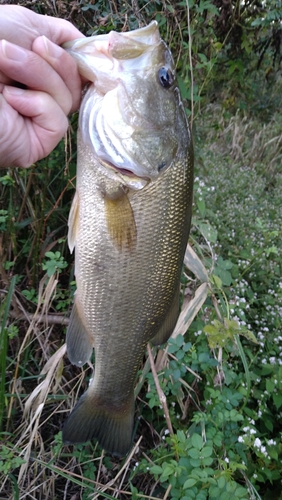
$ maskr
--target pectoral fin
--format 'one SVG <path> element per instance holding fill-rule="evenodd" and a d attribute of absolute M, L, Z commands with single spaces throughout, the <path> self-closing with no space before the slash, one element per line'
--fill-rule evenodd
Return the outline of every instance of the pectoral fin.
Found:
<path fill-rule="evenodd" d="M 178 288 L 176 293 L 171 306 L 161 327 L 155 336 L 151 340 L 152 345 L 160 345 L 165 343 L 168 339 L 172 333 L 178 318 L 179 314 L 179 291 Z"/>
<path fill-rule="evenodd" d="M 68 234 L 68 245 L 71 253 L 73 252 L 75 245 L 76 241 L 76 237 L 78 225 L 79 215 L 79 198 L 77 192 L 76 192 L 74 197 L 72 203 L 69 215 L 68 222 L 69 229 Z"/>
<path fill-rule="evenodd" d="M 90 358 L 92 354 L 93 348 L 93 337 L 88 333 L 78 300 L 75 296 L 75 301 L 73 307 L 70 318 L 70 322 L 68 326 L 66 335 L 67 351 L 68 357 L 71 363 L 78 366 L 81 366 L 87 362 Z"/>
<path fill-rule="evenodd" d="M 115 246 L 120 250 L 126 249 L 133 250 L 136 245 L 137 231 L 134 216 L 130 202 L 127 195 L 124 191 L 120 191 L 117 197 L 109 196 L 105 195 L 105 208 L 107 225 L 108 231 Z"/>

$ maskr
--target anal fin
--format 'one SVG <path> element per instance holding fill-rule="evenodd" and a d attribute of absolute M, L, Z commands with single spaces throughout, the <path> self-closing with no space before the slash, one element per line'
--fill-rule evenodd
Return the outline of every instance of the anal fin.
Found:
<path fill-rule="evenodd" d="M 79 305 L 77 298 L 76 297 L 71 314 L 70 318 L 70 322 L 68 326 L 66 335 L 67 351 L 68 356 L 71 363 L 76 365 L 81 366 L 87 362 L 90 358 L 92 354 L 93 348 L 93 338 L 87 330 Z"/>
<path fill-rule="evenodd" d="M 172 333 L 178 318 L 179 314 L 179 290 L 178 288 L 176 292 L 170 308 L 161 327 L 155 336 L 151 340 L 152 345 L 160 345 L 165 343 L 169 338 Z"/>

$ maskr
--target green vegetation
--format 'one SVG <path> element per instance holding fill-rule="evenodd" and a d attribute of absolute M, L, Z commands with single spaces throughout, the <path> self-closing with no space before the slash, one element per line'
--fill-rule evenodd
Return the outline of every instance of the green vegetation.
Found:
<path fill-rule="evenodd" d="M 84 392 L 92 375 L 91 367 L 74 368 L 64 356 L 65 329 L 74 291 L 73 258 L 66 247 L 67 219 L 75 181 L 77 114 L 71 120 L 73 130 L 49 157 L 28 169 L 2 171 L 0 179 L 0 297 L 0 490 L 3 498 L 72 499 L 120 498 L 177 500 L 282 499 L 282 453 L 281 430 L 282 404 L 282 288 L 281 265 L 282 229 L 282 139 L 281 92 L 282 14 L 281 3 L 275 0 L 251 2 L 189 0 L 189 12 L 186 0 L 166 2 L 162 0 L 128 2 L 86 1 L 16 2 L 46 14 L 68 18 L 86 34 L 136 28 L 141 24 L 157 18 L 164 39 L 169 43 L 178 66 L 179 82 L 193 124 L 196 164 L 194 218 L 182 279 L 183 298 L 182 315 L 173 336 L 163 350 L 153 350 L 159 388 L 151 371 L 149 357 L 141 368 L 137 384 L 136 427 L 132 453 L 122 461 L 104 454 L 96 443 L 72 447 L 62 446 L 61 425 L 80 394 Z M 193 41 L 189 47 L 187 22 Z"/>

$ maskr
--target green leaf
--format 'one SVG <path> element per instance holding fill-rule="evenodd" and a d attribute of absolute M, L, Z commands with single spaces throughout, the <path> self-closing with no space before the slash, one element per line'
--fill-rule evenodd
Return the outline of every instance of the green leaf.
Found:
<path fill-rule="evenodd" d="M 200 455 L 200 450 L 199 450 L 195 448 L 190 448 L 192 449 L 188 450 L 188 454 L 191 458 L 195 459 L 199 459 Z"/>
<path fill-rule="evenodd" d="M 212 464 L 213 462 L 213 458 L 209 457 L 202 459 L 202 465 L 204 466 L 208 466 Z"/>
<path fill-rule="evenodd" d="M 219 488 L 222 489 L 225 487 L 226 483 L 225 477 L 223 476 L 224 475 L 220 476 L 217 483 Z"/>
<path fill-rule="evenodd" d="M 223 285 L 222 281 L 219 276 L 218 276 L 214 274 L 212 275 L 211 276 L 211 282 L 219 289 L 223 288 L 222 287 L 222 283 Z"/>
<path fill-rule="evenodd" d="M 175 467 L 171 464 L 166 464 L 168 463 L 164 464 L 163 465 L 163 470 L 160 480 L 161 478 L 161 482 L 162 481 L 166 479 L 170 476 L 174 474 L 175 472 Z"/>
<path fill-rule="evenodd" d="M 220 493 L 220 489 L 216 486 L 211 486 L 209 489 L 209 497 L 212 498 L 216 498 L 218 500 Z"/>
<path fill-rule="evenodd" d="M 191 438 L 191 442 L 193 446 L 193 447 L 199 450 L 201 449 L 203 445 L 203 441 L 201 436 L 199 434 L 195 433 L 194 433 Z"/>
<path fill-rule="evenodd" d="M 227 270 L 223 269 L 220 267 L 216 267 L 214 272 L 216 276 L 220 278 L 222 282 L 222 284 L 226 286 L 230 286 L 232 282 L 232 278 L 231 273 Z"/>
<path fill-rule="evenodd" d="M 173 371 L 173 376 L 174 380 L 179 380 L 179 379 L 181 376 L 180 370 L 178 369 L 177 369 Z"/>
<path fill-rule="evenodd" d="M 51 251 L 49 251 L 45 253 L 45 256 L 51 259 L 55 259 L 56 258 L 55 254 Z"/>
<path fill-rule="evenodd" d="M 204 217 L 205 216 L 206 208 L 204 199 L 202 199 L 197 201 L 197 206 L 200 213 L 201 217 Z"/>
<path fill-rule="evenodd" d="M 193 487 L 197 482 L 197 480 L 192 478 L 188 479 L 185 483 L 184 482 L 183 489 L 187 489 Z"/>
<path fill-rule="evenodd" d="M 199 459 L 195 459 L 191 458 L 190 463 L 191 465 L 194 469 L 202 466 L 201 460 L 198 458 Z"/>
<path fill-rule="evenodd" d="M 274 380 L 268 380 L 270 379 L 266 380 L 266 391 L 267 389 L 268 393 L 272 393 L 274 389 L 275 385 L 273 381 Z"/>
<path fill-rule="evenodd" d="M 201 451 L 201 456 L 205 458 L 211 456 L 213 452 L 213 449 L 211 447 L 207 446 L 205 446 Z"/>
<path fill-rule="evenodd" d="M 158 466 L 159 465 L 155 465 L 150 468 L 150 473 L 156 475 L 154 474 L 159 475 L 160 475 L 164 472 L 163 471 L 162 467 Z"/>
<path fill-rule="evenodd" d="M 212 243 L 216 243 L 218 234 L 216 229 L 211 226 L 209 222 L 205 221 L 200 221 L 198 220 L 196 224 L 199 230 L 202 234 L 206 240 Z"/>
<path fill-rule="evenodd" d="M 273 394 L 273 400 L 275 405 L 277 409 L 281 409 L 280 408 L 282 405 L 282 394 Z"/>

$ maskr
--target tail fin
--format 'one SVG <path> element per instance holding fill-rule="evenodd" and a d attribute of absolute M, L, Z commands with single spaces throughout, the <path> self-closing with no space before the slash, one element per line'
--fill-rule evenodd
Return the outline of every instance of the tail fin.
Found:
<path fill-rule="evenodd" d="M 131 446 L 134 417 L 134 394 L 127 403 L 118 408 L 116 405 L 105 404 L 102 399 L 92 394 L 87 391 L 80 399 L 68 418 L 63 428 L 63 442 L 66 444 L 76 444 L 88 441 L 96 437 L 99 443 L 106 451 L 118 456 L 124 456 L 129 450 Z"/>

